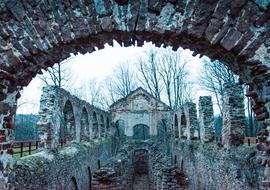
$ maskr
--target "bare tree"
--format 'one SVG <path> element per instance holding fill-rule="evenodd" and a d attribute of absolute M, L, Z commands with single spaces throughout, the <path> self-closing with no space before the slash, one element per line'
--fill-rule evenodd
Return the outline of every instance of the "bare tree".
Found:
<path fill-rule="evenodd" d="M 72 89 L 70 90 L 72 94 L 73 94 L 79 98 L 88 102 L 92 105 L 93 105 L 102 109 L 107 109 L 104 92 L 102 84 L 100 83 L 95 79 L 91 79 L 85 83 L 80 87 L 75 89 Z"/>
<path fill-rule="evenodd" d="M 116 94 L 115 91 L 115 85 L 113 81 L 112 82 L 112 77 L 107 77 L 109 78 L 106 78 L 104 82 L 106 87 L 106 97 L 108 98 L 104 99 L 106 104 L 108 107 L 114 103 L 120 98 L 119 94 Z"/>
<path fill-rule="evenodd" d="M 260 128 L 258 123 L 255 118 L 255 113 L 254 113 L 252 108 L 253 102 L 251 97 L 246 97 L 245 100 L 245 109 L 247 113 L 248 118 L 247 119 L 247 125 L 246 132 L 246 136 L 250 136 L 254 137 L 257 136 L 260 130 Z M 245 86 L 245 91 L 247 91 L 249 87 L 247 86 Z"/>
<path fill-rule="evenodd" d="M 70 83 L 72 75 L 71 76 L 70 68 L 68 68 L 66 64 L 73 59 L 73 57 L 69 57 L 69 58 L 59 63 L 56 63 L 53 67 L 49 68 L 48 69 L 44 74 L 39 76 L 39 77 L 47 86 L 50 85 L 58 86 L 60 88 L 68 88 L 70 85 L 71 87 Z"/>
<path fill-rule="evenodd" d="M 214 95 L 217 102 L 218 107 L 220 111 L 221 115 L 223 115 L 223 111 L 224 85 L 227 84 L 233 84 L 237 82 L 237 76 L 224 64 L 218 61 L 211 62 L 207 60 L 204 60 L 203 70 L 202 72 L 201 79 L 201 83 L 207 91 L 211 92 Z"/>
<path fill-rule="evenodd" d="M 120 64 L 114 71 L 114 74 L 110 77 L 105 80 L 106 89 L 108 98 L 107 100 L 107 104 L 110 105 L 116 101 L 117 99 L 122 98 L 126 96 L 137 87 L 136 78 L 136 76 L 133 70 L 128 63 L 122 63 L 124 64 Z"/>
<path fill-rule="evenodd" d="M 161 94 L 162 90 L 164 87 L 162 81 L 162 77 L 160 73 L 161 67 L 159 63 L 158 53 L 157 50 L 153 49 L 152 49 L 147 52 L 146 53 L 146 58 L 140 58 L 138 64 L 138 70 L 140 75 L 139 78 L 140 82 L 142 83 L 145 88 L 147 88 L 152 95 L 159 100 L 161 100 Z"/>
<path fill-rule="evenodd" d="M 169 105 L 173 110 L 177 110 L 184 102 L 189 101 L 190 101 L 192 84 L 187 81 L 188 74 L 186 70 L 186 61 L 185 61 L 181 59 L 181 55 L 179 51 L 175 52 L 174 52 L 170 49 L 166 49 L 168 50 L 164 50 L 161 54 L 160 61 L 159 61 L 161 66 L 160 73 L 162 77 L 165 88 L 166 93 L 166 97 L 168 101 Z"/>

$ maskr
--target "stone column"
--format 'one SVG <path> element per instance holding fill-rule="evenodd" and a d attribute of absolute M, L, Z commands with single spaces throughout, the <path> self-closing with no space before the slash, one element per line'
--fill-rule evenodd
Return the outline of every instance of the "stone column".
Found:
<path fill-rule="evenodd" d="M 207 142 L 213 141 L 214 137 L 214 120 L 213 109 L 213 105 L 212 101 L 211 96 L 200 96 L 199 101 L 199 118 L 200 134 L 200 138 L 202 143 Z"/>
<path fill-rule="evenodd" d="M 37 123 L 38 136 L 39 144 L 39 149 L 53 149 L 58 147 L 59 141 L 61 122 L 61 112 L 59 108 L 59 106 L 57 106 L 57 99 L 58 93 L 60 93 L 57 88 L 52 86 L 48 86 L 43 88 L 43 91 L 40 102 L 39 116 L 39 120 Z"/>
<path fill-rule="evenodd" d="M 187 139 L 190 140 L 194 138 L 194 135 L 195 129 L 198 129 L 198 122 L 197 115 L 196 104 L 192 102 L 188 102 L 183 105 L 185 106 L 183 106 L 186 119 L 187 129 Z"/>
<path fill-rule="evenodd" d="M 224 88 L 224 97 L 223 118 L 222 139 L 222 143 L 226 146 L 224 147 L 229 147 L 233 145 L 238 146 L 244 143 L 245 120 L 244 100 L 243 91 L 242 87 L 238 84 L 233 84 L 235 85 L 226 85 Z"/>
<path fill-rule="evenodd" d="M 6 89 L 4 87 L 4 96 L 0 96 L 0 153 L 1 151 L 0 158 L 0 189 L 6 190 L 11 189 L 12 189 L 12 185 L 8 182 L 9 175 L 11 174 L 13 167 L 13 157 L 12 159 L 13 151 L 12 146 L 14 139 L 14 130 L 15 128 L 13 116 L 15 115 L 17 106 L 17 99 L 18 99 L 20 95 L 18 91 L 14 91 L 13 93 L 7 93 Z"/>

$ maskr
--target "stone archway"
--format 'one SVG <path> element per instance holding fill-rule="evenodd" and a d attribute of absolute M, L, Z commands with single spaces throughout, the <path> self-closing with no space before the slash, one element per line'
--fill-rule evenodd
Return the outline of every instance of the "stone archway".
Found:
<path fill-rule="evenodd" d="M 95 47 L 103 48 L 105 43 L 112 44 L 113 39 L 126 46 L 137 43 L 140 47 L 144 41 L 151 41 L 159 46 L 163 43 L 176 49 L 180 46 L 191 49 L 196 54 L 206 55 L 213 59 L 218 59 L 231 68 L 234 72 L 240 76 L 240 82 L 248 84 L 249 88 L 247 95 L 253 98 L 254 109 L 257 119 L 262 121 L 269 118 L 270 85 L 269 58 L 270 41 L 269 4 L 255 3 L 260 1 L 242 0 L 228 1 L 217 0 L 213 1 L 148 1 L 106 0 L 99 3 L 95 1 L 21 1 L 4 1 L 0 3 L 0 59 L 0 108 L 0 123 L 4 130 L 11 130 L 9 117 L 15 114 L 16 108 L 16 101 L 20 96 L 19 91 L 22 87 L 28 85 L 32 78 L 42 71 L 41 69 L 50 67 L 55 63 L 65 59 L 72 53 L 83 53 L 95 51 Z"/>
<path fill-rule="evenodd" d="M 59 136 L 62 138 L 64 138 L 64 141 L 71 141 L 75 140 L 76 134 L 76 126 L 74 112 L 72 104 L 69 100 L 67 100 L 64 106 L 63 111 L 64 122 L 62 131 L 64 132 Z"/>
<path fill-rule="evenodd" d="M 84 107 L 82 111 L 81 120 L 80 119 L 81 125 L 81 140 L 82 142 L 86 142 L 89 141 L 89 126 L 88 113 L 85 107 Z"/>
<path fill-rule="evenodd" d="M 186 131 L 187 127 L 187 123 L 186 116 L 184 112 L 184 110 L 181 111 L 180 127 L 180 132 L 181 138 L 187 138 L 187 132 Z"/>
<path fill-rule="evenodd" d="M 71 52 L 79 52 L 83 53 L 95 51 L 94 47 L 103 48 L 105 43 L 112 44 L 113 38 L 126 46 L 137 43 L 140 47 L 144 41 L 152 41 L 158 46 L 162 44 L 171 45 L 176 49 L 181 46 L 193 50 L 195 54 L 207 55 L 212 59 L 217 59 L 225 63 L 236 73 L 240 75 L 241 81 L 250 85 L 250 94 L 254 99 L 258 121 L 269 117 L 267 110 L 262 112 L 261 109 L 269 100 L 268 96 L 269 86 L 265 78 L 269 78 L 268 68 L 270 36 L 269 11 L 269 4 L 260 4 L 250 0 L 246 1 L 202 1 L 198 2 L 190 1 L 157 1 L 104 1 L 100 3 L 93 1 L 73 2 L 58 0 L 53 2 L 43 1 L 34 2 L 18 1 L 6 1 L 1 3 L 1 56 L 1 86 L 0 97 L 1 103 L 6 105 L 0 114 L 7 115 L 7 110 L 14 112 L 15 103 L 10 101 L 19 97 L 18 90 L 27 85 L 36 74 L 41 72 L 41 68 L 46 68 L 68 57 Z M 9 102 L 5 101 L 9 97 Z"/>

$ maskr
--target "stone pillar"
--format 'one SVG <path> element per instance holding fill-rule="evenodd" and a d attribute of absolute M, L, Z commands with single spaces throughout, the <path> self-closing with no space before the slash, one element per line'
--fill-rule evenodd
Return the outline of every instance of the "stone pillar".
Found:
<path fill-rule="evenodd" d="M 13 167 L 13 159 L 12 157 L 13 153 L 12 144 L 14 140 L 14 130 L 15 128 L 13 116 L 15 115 L 17 106 L 17 99 L 18 99 L 20 95 L 18 91 L 16 91 L 12 93 L 6 93 L 6 91 L 2 91 L 5 93 L 4 96 L 0 96 L 0 188 L 1 190 L 5 190 L 12 189 L 11 184 L 8 183 L 8 179 L 10 174 L 11 174 Z M 7 89 L 3 88 L 5 89 L 3 90 L 9 90 Z"/>
<path fill-rule="evenodd" d="M 233 84 L 235 85 L 226 85 L 224 88 L 224 97 L 223 118 L 222 139 L 222 143 L 226 146 L 224 147 L 229 147 L 233 145 L 238 146 L 244 143 L 245 121 L 244 99 L 242 87 L 238 84 Z"/>
<path fill-rule="evenodd" d="M 200 96 L 199 101 L 199 118 L 200 134 L 200 138 L 202 143 L 207 142 L 213 141 L 214 139 L 214 120 L 213 109 L 213 105 L 212 101 L 211 96 Z"/>
<path fill-rule="evenodd" d="M 39 116 L 39 120 L 37 123 L 38 134 L 39 144 L 39 148 L 42 149 L 50 149 L 57 148 L 59 143 L 59 137 L 61 122 L 61 111 L 59 110 L 59 106 L 56 106 L 57 103 L 56 100 L 57 93 L 59 93 L 56 88 L 52 86 L 48 86 L 43 88 L 43 91 L 40 102 Z"/>
<path fill-rule="evenodd" d="M 186 119 L 187 131 L 187 139 L 190 140 L 194 138 L 194 133 L 197 128 L 198 131 L 198 122 L 197 115 L 196 104 L 192 102 L 188 102 L 183 105 L 185 106 L 183 106 Z"/>

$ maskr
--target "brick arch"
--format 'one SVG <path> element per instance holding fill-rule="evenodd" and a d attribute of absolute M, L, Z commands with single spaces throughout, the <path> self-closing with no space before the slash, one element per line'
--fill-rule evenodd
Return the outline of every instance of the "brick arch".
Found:
<path fill-rule="evenodd" d="M 225 63 L 236 73 L 240 75 L 242 81 L 250 85 L 252 93 L 248 94 L 254 97 L 257 106 L 255 110 L 258 114 L 258 119 L 262 120 L 268 117 L 267 111 L 258 110 L 269 100 L 266 93 L 268 88 L 267 80 L 261 80 L 269 77 L 267 64 L 269 56 L 269 8 L 257 4 L 250 0 L 246 1 L 201 1 L 196 3 L 192 1 L 147 1 L 111 1 L 107 0 L 98 5 L 93 1 L 81 1 L 77 2 L 57 0 L 52 2 L 42 1 L 37 2 L 19 1 L 7 1 L 1 4 L 1 35 L 0 39 L 1 43 L 1 85 L 0 100 L 4 100 L 9 96 L 16 96 L 11 92 L 15 92 L 20 88 L 27 85 L 36 74 L 41 72 L 42 68 L 46 68 L 68 57 L 71 52 L 75 53 L 79 52 L 83 53 L 95 51 L 94 47 L 103 48 L 105 43 L 112 44 L 113 38 L 126 46 L 137 43 L 140 47 L 144 41 L 153 41 L 158 47 L 162 43 L 173 46 L 176 50 L 179 46 L 193 50 L 195 54 L 207 55 L 212 59 L 217 59 Z"/>
<path fill-rule="evenodd" d="M 230 67 L 241 79 L 240 81 L 250 85 L 247 95 L 253 97 L 254 107 L 258 120 L 263 120 L 269 118 L 269 74 L 268 70 L 270 39 L 269 6 L 264 7 L 250 0 L 244 1 L 240 0 L 228 1 L 219 0 L 197 1 L 149 1 L 105 0 L 97 6 L 93 0 L 86 1 L 66 1 L 62 0 L 50 1 L 11 1 L 6 0 L 0 3 L 0 102 L 0 106 L 4 109 L 0 109 L 0 126 L 6 126 L 7 117 L 16 113 L 16 99 L 20 96 L 18 92 L 22 87 L 28 85 L 32 78 L 43 69 L 50 67 L 55 63 L 63 60 L 68 57 L 70 53 L 84 53 L 94 51 L 94 47 L 103 48 L 105 43 L 112 44 L 113 38 L 126 46 L 137 43 L 138 47 L 142 45 L 144 41 L 151 41 L 159 46 L 163 43 L 176 49 L 180 47 L 191 49 L 196 54 L 206 55 L 214 60 L 218 59 Z"/>

